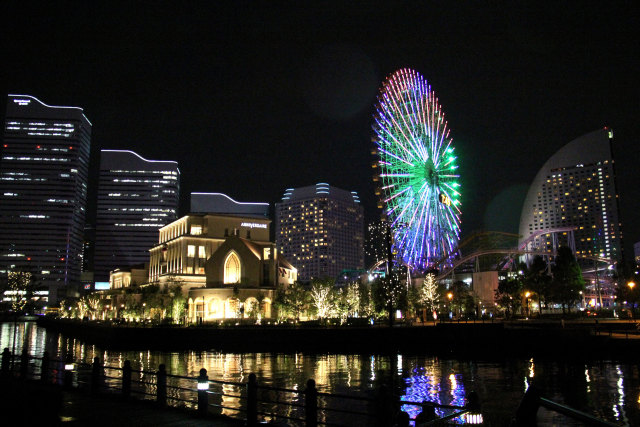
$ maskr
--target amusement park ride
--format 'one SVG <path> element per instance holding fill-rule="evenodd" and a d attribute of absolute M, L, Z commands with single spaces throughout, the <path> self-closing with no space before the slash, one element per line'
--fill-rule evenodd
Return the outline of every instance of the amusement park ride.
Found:
<path fill-rule="evenodd" d="M 454 276 L 457 271 L 478 271 L 480 258 L 490 258 L 493 270 L 508 270 L 514 267 L 516 258 L 523 257 L 526 262 L 538 254 L 546 259 L 549 266 L 558 248 L 560 239 L 575 252 L 574 227 L 568 227 L 541 231 L 520 242 L 516 234 L 493 232 L 475 233 L 460 243 L 461 192 L 460 175 L 456 172 L 457 166 L 453 143 L 445 117 L 435 93 L 418 72 L 406 68 L 395 71 L 384 82 L 378 95 L 373 127 L 376 161 L 372 166 L 375 171 L 374 180 L 384 223 L 386 228 L 385 237 L 388 247 L 386 259 L 379 259 L 368 271 L 373 271 L 387 263 L 387 273 L 395 266 L 401 266 L 414 275 L 421 275 L 428 271 L 437 271 L 436 276 L 439 280 Z M 606 281 L 615 262 L 606 258 L 576 254 L 582 265 L 591 267 L 583 269 L 584 277 L 597 286 Z M 543 236 L 551 245 L 536 244 Z"/>

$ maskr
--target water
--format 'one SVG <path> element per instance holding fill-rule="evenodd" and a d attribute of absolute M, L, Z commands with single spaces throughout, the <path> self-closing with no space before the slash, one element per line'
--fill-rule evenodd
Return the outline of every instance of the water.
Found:
<path fill-rule="evenodd" d="M 373 397 L 376 389 L 383 384 L 390 384 L 404 401 L 426 401 L 463 406 L 468 391 L 475 390 L 479 395 L 486 423 L 492 426 L 508 425 L 527 387 L 533 382 L 542 390 L 543 396 L 620 425 L 640 425 L 640 384 L 638 364 L 609 361 L 587 361 L 563 362 L 539 360 L 511 359 L 501 361 L 453 360 L 426 356 L 402 355 L 388 356 L 357 354 L 342 354 L 226 353 L 211 351 L 156 352 L 152 351 L 109 351 L 49 332 L 33 323 L 19 323 L 16 332 L 15 351 L 19 353 L 26 344 L 30 354 L 40 356 L 46 349 L 54 358 L 63 358 L 70 354 L 74 359 L 90 363 L 94 357 L 99 357 L 105 365 L 122 367 L 125 360 L 130 360 L 134 370 L 156 371 L 160 363 L 165 363 L 168 374 L 196 377 L 201 368 L 206 368 L 210 379 L 246 383 L 250 373 L 255 373 L 260 384 L 298 390 L 303 390 L 309 377 L 315 379 L 319 391 Z M 553 412 L 540 409 L 538 413 L 538 425 L 581 425 Z M 14 323 L 2 323 L 0 327 L 0 348 L 13 348 Z M 225 408 L 220 412 L 234 416 L 240 404 L 239 398 L 225 397 L 217 402 Z M 419 413 L 420 408 L 404 404 L 403 409 L 413 418 Z M 220 386 L 230 394 L 243 394 L 243 387 Z M 343 418 L 343 424 L 351 424 Z"/>

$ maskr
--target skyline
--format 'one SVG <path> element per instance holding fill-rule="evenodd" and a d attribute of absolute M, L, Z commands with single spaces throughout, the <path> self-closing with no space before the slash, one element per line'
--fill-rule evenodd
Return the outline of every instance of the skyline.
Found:
<path fill-rule="evenodd" d="M 479 229 L 517 232 L 523 199 L 538 170 L 550 156 L 575 138 L 608 125 L 614 131 L 614 152 L 627 260 L 634 242 L 640 240 L 640 224 L 636 217 L 640 195 L 634 160 L 638 157 L 638 88 L 635 79 L 638 69 L 637 6 L 618 2 L 604 10 L 587 6 L 563 11 L 509 6 L 500 8 L 446 7 L 411 2 L 362 6 L 313 2 L 304 8 L 269 7 L 266 3 L 242 2 L 208 11 L 201 3 L 180 8 L 161 3 L 150 12 L 140 2 L 126 9 L 87 5 L 29 11 L 30 21 L 28 28 L 15 21 L 5 23 L 3 52 L 12 65 L 4 68 L 5 93 L 31 94 L 47 104 L 80 106 L 92 123 L 92 171 L 96 169 L 100 149 L 129 149 L 148 159 L 178 161 L 181 172 L 181 214 L 188 214 L 190 192 L 222 192 L 241 202 L 278 202 L 285 189 L 323 182 L 360 194 L 367 222 L 378 217 L 373 191 L 371 143 L 375 95 L 387 75 L 400 68 L 411 67 L 426 77 L 444 109 L 458 153 L 462 186 L 462 238 Z M 21 16 L 20 6 L 10 5 L 5 16 Z"/>

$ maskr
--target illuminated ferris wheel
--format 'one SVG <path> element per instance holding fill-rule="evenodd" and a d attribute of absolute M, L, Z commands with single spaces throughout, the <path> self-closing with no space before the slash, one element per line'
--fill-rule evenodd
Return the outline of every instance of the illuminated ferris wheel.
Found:
<path fill-rule="evenodd" d="M 375 143 L 377 147 L 380 193 L 384 213 L 389 222 L 398 259 L 414 269 L 424 270 L 454 249 L 459 239 L 460 225 L 460 186 L 454 150 L 445 119 L 434 93 L 423 77 L 413 69 L 402 69 L 393 73 L 385 80 L 379 93 L 374 120 Z"/>

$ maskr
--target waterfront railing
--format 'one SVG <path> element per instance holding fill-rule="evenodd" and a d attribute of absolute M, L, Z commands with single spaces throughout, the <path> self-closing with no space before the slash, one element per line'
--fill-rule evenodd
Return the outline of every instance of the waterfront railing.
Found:
<path fill-rule="evenodd" d="M 409 425 L 409 415 L 399 409 L 407 405 L 422 407 L 422 413 L 415 421 L 416 426 L 440 425 L 448 420 L 463 419 L 468 423 L 482 423 L 482 417 L 476 395 L 472 392 L 468 397 L 469 404 L 465 406 L 443 405 L 430 402 L 399 401 L 385 386 L 381 387 L 373 397 L 319 392 L 313 379 L 308 380 L 304 389 L 290 389 L 259 384 L 256 375 L 251 372 L 246 383 L 209 379 L 206 369 L 201 369 L 198 377 L 192 377 L 169 374 L 164 365 L 159 365 L 158 371 L 134 370 L 127 359 L 119 366 L 106 366 L 96 357 L 91 364 L 67 358 L 63 360 L 50 358 L 46 351 L 40 358 L 23 351 L 20 355 L 14 355 L 6 347 L 2 354 L 1 376 L 18 376 L 23 379 L 58 385 L 68 389 L 87 390 L 96 395 L 105 394 L 120 396 L 125 399 L 153 400 L 161 407 L 171 406 L 191 409 L 203 416 L 220 415 L 245 421 L 247 426 L 256 426 L 263 422 L 315 427 L 319 425 L 336 426 L 361 425 L 381 426 L 398 425 Z M 444 415 L 435 417 L 436 408 Z"/>

